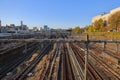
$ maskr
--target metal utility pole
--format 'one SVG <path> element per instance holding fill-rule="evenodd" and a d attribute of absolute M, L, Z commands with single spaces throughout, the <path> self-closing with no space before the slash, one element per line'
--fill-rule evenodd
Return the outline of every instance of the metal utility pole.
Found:
<path fill-rule="evenodd" d="M 84 80 L 87 80 L 87 76 L 88 64 L 88 50 L 89 38 L 88 33 L 86 37 L 85 48 L 86 46 L 85 51 L 85 63 L 84 76 Z"/>

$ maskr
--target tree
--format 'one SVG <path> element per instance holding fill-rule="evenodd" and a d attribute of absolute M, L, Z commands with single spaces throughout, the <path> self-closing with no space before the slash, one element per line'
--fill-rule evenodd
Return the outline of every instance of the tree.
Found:
<path fill-rule="evenodd" d="M 73 33 L 78 34 L 80 33 L 80 27 L 78 26 L 73 29 L 72 30 Z"/>
<path fill-rule="evenodd" d="M 94 32 L 94 30 L 92 25 L 89 25 L 88 28 L 88 32 Z"/>
<path fill-rule="evenodd" d="M 104 21 L 102 19 L 98 19 L 100 20 L 95 21 L 93 25 L 94 30 L 95 32 L 102 31 L 103 31 L 104 25 Z"/>
<path fill-rule="evenodd" d="M 117 32 L 118 30 L 119 25 L 120 27 L 120 11 L 118 12 L 117 12 L 111 16 L 108 20 L 108 22 L 110 29 L 116 29 Z"/>

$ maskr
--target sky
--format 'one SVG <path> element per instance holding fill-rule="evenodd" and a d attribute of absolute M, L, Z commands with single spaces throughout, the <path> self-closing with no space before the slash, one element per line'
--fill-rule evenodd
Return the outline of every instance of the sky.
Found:
<path fill-rule="evenodd" d="M 91 24 L 91 21 L 94 16 L 101 14 L 104 12 L 109 12 L 109 11 L 118 7 L 120 7 L 120 0 L 0 0 L 0 20 L 2 21 L 2 25 L 11 24 L 20 25 L 20 22 L 21 20 L 27 25 L 31 28 L 36 26 L 39 27 L 43 27 L 43 25 L 47 25 L 51 28 L 72 28 L 76 26 L 84 27 Z"/>

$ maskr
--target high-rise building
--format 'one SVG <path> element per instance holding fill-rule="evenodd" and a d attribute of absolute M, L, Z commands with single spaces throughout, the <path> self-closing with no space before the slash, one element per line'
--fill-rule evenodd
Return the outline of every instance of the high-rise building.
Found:
<path fill-rule="evenodd" d="M 33 31 L 38 31 L 39 29 L 37 27 L 33 27 Z"/>
<path fill-rule="evenodd" d="M 46 25 L 44 25 L 44 29 L 45 31 L 49 30 L 49 27 Z"/>
<path fill-rule="evenodd" d="M 1 19 L 0 21 L 0 34 L 1 32 Z"/>
<path fill-rule="evenodd" d="M 0 19 L 0 28 L 2 26 L 1 21 Z"/>
<path fill-rule="evenodd" d="M 21 21 L 21 27 L 23 25 L 23 21 Z"/>
<path fill-rule="evenodd" d="M 21 21 L 21 27 L 23 31 L 23 21 Z"/>

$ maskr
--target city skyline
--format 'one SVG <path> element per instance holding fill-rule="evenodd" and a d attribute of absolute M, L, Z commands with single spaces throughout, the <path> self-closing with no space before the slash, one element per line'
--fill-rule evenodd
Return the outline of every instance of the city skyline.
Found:
<path fill-rule="evenodd" d="M 21 20 L 31 28 L 35 26 L 40 27 L 44 26 L 42 25 L 47 25 L 52 28 L 70 28 L 74 27 L 78 25 L 78 26 L 83 27 L 87 25 L 91 24 L 92 17 L 97 16 L 95 15 L 101 14 L 104 12 L 108 12 L 111 10 L 120 6 L 120 2 L 118 1 L 113 1 L 105 0 L 107 1 L 101 0 L 102 1 L 94 0 L 89 0 L 91 1 L 83 0 L 73 0 L 75 1 L 69 0 L 59 0 L 61 1 L 55 0 L 50 1 L 44 0 L 24 0 L 11 0 L 13 1 L 5 0 L 1 0 L 0 4 L 0 8 L 1 12 L 0 15 L 0 20 L 2 21 L 2 25 L 11 24 L 19 25 Z"/>

